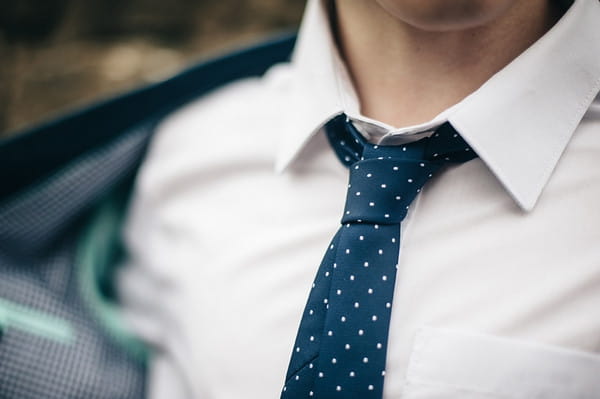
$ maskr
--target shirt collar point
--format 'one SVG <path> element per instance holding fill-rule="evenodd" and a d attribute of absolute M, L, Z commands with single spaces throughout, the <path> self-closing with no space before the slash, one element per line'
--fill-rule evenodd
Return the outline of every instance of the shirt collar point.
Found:
<path fill-rule="evenodd" d="M 289 162 L 285 159 L 281 158 L 277 158 L 275 161 L 273 169 L 275 174 L 279 175 L 283 174 L 286 170 L 289 164 Z"/>
<path fill-rule="evenodd" d="M 541 195 L 541 191 L 538 193 L 516 193 L 512 191 L 509 191 L 513 199 L 519 207 L 523 212 L 528 213 L 532 212 L 536 206 Z"/>

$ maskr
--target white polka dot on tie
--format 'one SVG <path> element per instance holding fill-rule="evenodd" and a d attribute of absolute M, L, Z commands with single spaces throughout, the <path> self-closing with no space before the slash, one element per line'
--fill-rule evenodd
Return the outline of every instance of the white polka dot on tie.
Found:
<path fill-rule="evenodd" d="M 298 381 L 300 379 L 299 375 L 296 375 L 295 380 Z"/>
<path fill-rule="evenodd" d="M 368 363 L 369 360 L 368 357 L 364 357 L 362 361 L 364 362 L 362 363 Z"/>
<path fill-rule="evenodd" d="M 371 175 L 373 174 L 369 173 L 365 176 L 369 178 L 373 176 Z"/>
<path fill-rule="evenodd" d="M 386 303 L 386 308 L 390 308 L 391 307 L 391 303 L 389 302 Z"/>
<path fill-rule="evenodd" d="M 311 397 L 314 395 L 313 391 L 310 391 L 309 393 L 309 397 L 310 395 Z"/>
<path fill-rule="evenodd" d="M 329 336 L 333 336 L 333 331 L 331 330 L 329 330 L 327 334 Z"/>
<path fill-rule="evenodd" d="M 381 188 L 385 188 L 388 186 L 385 184 L 381 184 Z"/>
<path fill-rule="evenodd" d="M 394 166 L 393 169 L 395 171 L 399 170 L 398 166 Z"/>
<path fill-rule="evenodd" d="M 352 282 L 355 278 L 355 276 L 354 275 L 350 275 L 350 277 L 349 277 Z"/>
<path fill-rule="evenodd" d="M 319 378 L 323 378 L 324 377 L 324 373 L 323 372 L 319 372 L 318 375 Z"/>
<path fill-rule="evenodd" d="M 332 364 L 336 364 L 337 363 L 337 359 L 336 358 L 332 358 L 331 361 Z"/>
<path fill-rule="evenodd" d="M 413 179 L 410 178 L 406 180 L 409 182 L 410 183 L 414 182 L 413 181 Z"/>
<path fill-rule="evenodd" d="M 374 386 L 373 385 L 369 385 L 368 388 L 368 390 L 374 390 Z"/>
<path fill-rule="evenodd" d="M 342 387 L 338 385 L 337 387 L 336 385 L 336 391 L 341 391 L 342 389 Z"/>
<path fill-rule="evenodd" d="M 381 349 L 382 348 L 382 344 L 381 343 L 377 343 L 376 347 L 378 348 L 376 349 Z"/>
<path fill-rule="evenodd" d="M 345 252 L 347 254 L 351 253 L 350 252 L 350 249 L 346 249 Z"/>
<path fill-rule="evenodd" d="M 349 376 L 353 378 L 354 376 L 355 378 L 356 373 L 354 371 L 350 371 L 349 374 Z"/>
<path fill-rule="evenodd" d="M 341 316 L 340 320 L 342 321 L 340 322 L 345 322 L 346 321 L 346 317 L 345 316 Z"/>
<path fill-rule="evenodd" d="M 361 194 L 361 192 L 356 192 L 355 194 L 356 196 L 360 196 Z"/>
<path fill-rule="evenodd" d="M 368 267 L 369 266 L 369 262 L 364 262 L 363 265 L 364 267 Z"/>
<path fill-rule="evenodd" d="M 345 344 L 345 349 L 348 350 L 351 348 L 350 344 Z"/>
<path fill-rule="evenodd" d="M 385 275 L 383 275 L 382 278 L 383 281 L 387 281 L 387 276 Z"/>
<path fill-rule="evenodd" d="M 296 347 L 296 352 L 300 352 L 301 348 L 300 350 L 300 347 Z"/>
<path fill-rule="evenodd" d="M 314 336 L 310 336 L 309 339 L 312 343 L 315 339 Z"/>
<path fill-rule="evenodd" d="M 362 240 L 360 241 L 364 240 L 364 236 L 362 234 L 360 237 L 359 235 L 359 240 Z"/>
<path fill-rule="evenodd" d="M 373 315 L 371 319 L 373 320 L 371 321 L 377 321 L 377 316 L 375 315 Z"/>
<path fill-rule="evenodd" d="M 379 249 L 378 251 L 379 255 L 382 255 L 383 253 L 383 249 Z"/>
<path fill-rule="evenodd" d="M 354 304 L 354 308 L 359 308 L 360 305 L 359 302 L 355 302 Z"/>
<path fill-rule="evenodd" d="M 360 329 L 358 331 L 358 335 L 360 336 L 364 335 L 364 330 Z"/>
<path fill-rule="evenodd" d="M 369 293 L 367 294 L 372 294 L 373 293 L 373 289 L 371 288 L 369 288 L 367 292 Z"/>
<path fill-rule="evenodd" d="M 373 202 L 369 202 L 369 206 L 373 207 L 374 205 L 375 207 L 375 203 Z"/>
<path fill-rule="evenodd" d="M 336 293 L 337 295 L 341 295 L 342 294 L 342 290 L 338 289 L 337 288 Z"/>

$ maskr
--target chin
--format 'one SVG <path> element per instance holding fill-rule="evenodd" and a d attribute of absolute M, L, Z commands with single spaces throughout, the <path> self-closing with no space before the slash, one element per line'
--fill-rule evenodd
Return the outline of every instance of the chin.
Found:
<path fill-rule="evenodd" d="M 508 11 L 518 0 L 375 0 L 379 5 L 395 18 L 420 30 L 433 31 L 446 31 L 461 30 L 479 27 L 488 24 Z"/>

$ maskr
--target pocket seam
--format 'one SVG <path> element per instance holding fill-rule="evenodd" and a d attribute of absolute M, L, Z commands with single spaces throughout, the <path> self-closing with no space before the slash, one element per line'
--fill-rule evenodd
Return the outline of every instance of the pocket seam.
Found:
<path fill-rule="evenodd" d="M 597 353 L 571 349 L 559 346 L 474 332 L 422 326 L 416 331 L 405 379 L 409 384 L 436 387 L 445 387 L 506 398 L 522 398 L 553 393 L 548 396 L 558 398 L 565 397 L 594 398 L 600 384 L 596 379 L 596 371 L 600 369 L 600 357 Z M 567 382 L 564 386 L 560 381 Z"/>
<path fill-rule="evenodd" d="M 409 366 L 408 366 L 405 380 L 407 386 L 426 386 L 446 388 L 451 388 L 458 391 L 484 394 L 490 396 L 500 399 L 504 398 L 517 399 L 519 398 L 516 396 L 502 394 L 481 389 L 477 389 L 460 385 L 426 380 L 418 377 L 418 371 L 423 358 L 423 354 L 425 351 L 432 338 L 432 334 L 428 333 L 425 328 L 419 328 L 415 335 L 416 344 L 414 344 L 412 352 L 409 358 Z"/>
<path fill-rule="evenodd" d="M 451 388 L 457 392 L 461 392 L 479 394 L 484 394 L 490 398 L 503 399 L 524 399 L 517 396 L 502 394 L 495 392 L 491 392 L 462 386 L 454 385 L 447 383 L 442 383 L 427 381 L 421 381 L 417 379 L 413 381 L 406 380 L 405 385 L 406 387 L 415 386 L 424 386 L 442 388 Z"/>

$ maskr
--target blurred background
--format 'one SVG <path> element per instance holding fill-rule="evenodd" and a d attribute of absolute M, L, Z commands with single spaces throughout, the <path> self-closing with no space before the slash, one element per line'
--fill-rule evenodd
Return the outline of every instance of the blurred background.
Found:
<path fill-rule="evenodd" d="M 297 29 L 306 0 L 0 0 L 0 138 L 78 106 L 150 82 L 161 80 L 196 60 L 256 41 L 271 34 Z"/>

